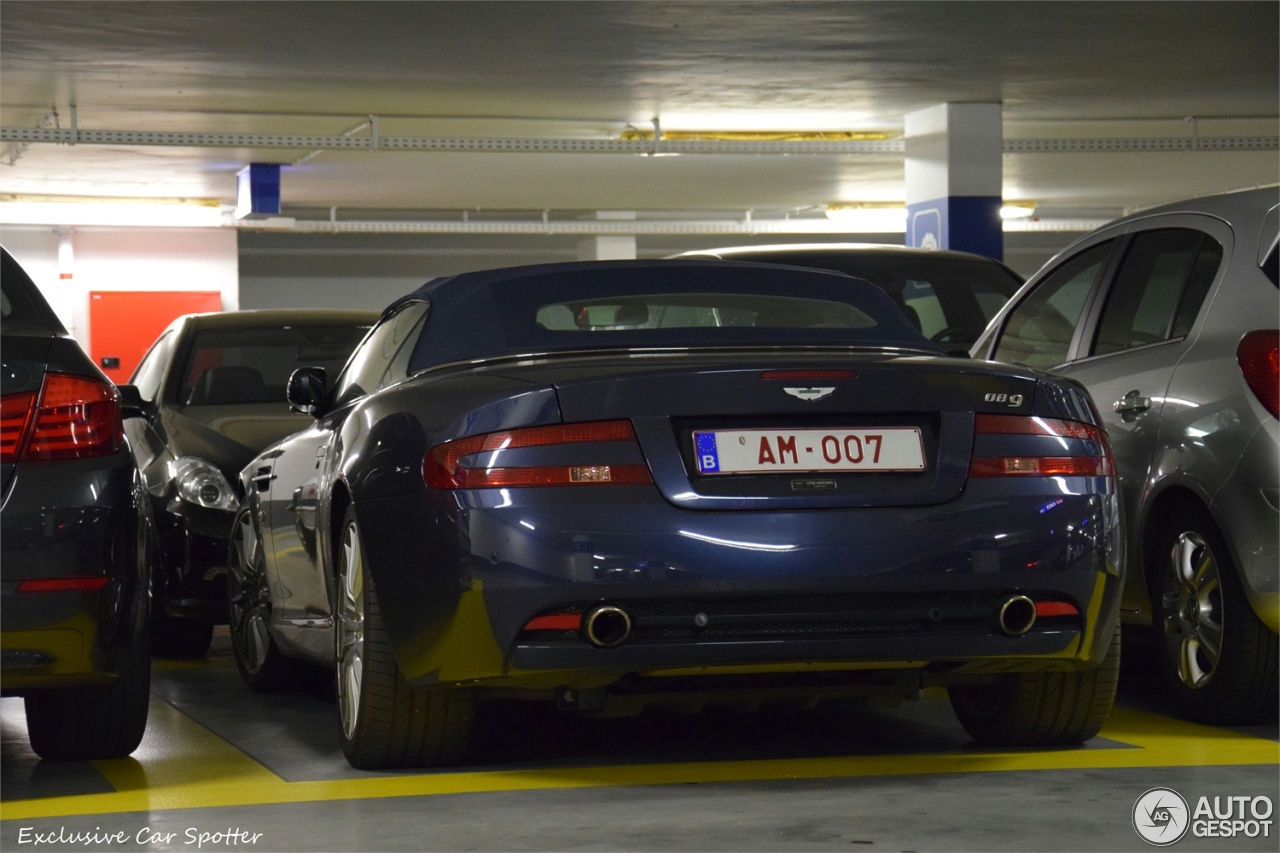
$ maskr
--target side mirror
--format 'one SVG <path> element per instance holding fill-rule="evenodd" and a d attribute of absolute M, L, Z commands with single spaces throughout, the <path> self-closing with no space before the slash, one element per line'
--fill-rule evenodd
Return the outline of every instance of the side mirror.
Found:
<path fill-rule="evenodd" d="M 321 367 L 305 367 L 295 370 L 291 375 L 288 382 L 286 396 L 291 410 L 315 416 L 318 412 L 324 398 L 326 387 L 326 370 Z"/>
<path fill-rule="evenodd" d="M 149 418 L 156 410 L 155 404 L 143 399 L 138 388 L 134 385 L 126 384 L 117 386 L 121 404 L 122 419 L 137 418 Z"/>

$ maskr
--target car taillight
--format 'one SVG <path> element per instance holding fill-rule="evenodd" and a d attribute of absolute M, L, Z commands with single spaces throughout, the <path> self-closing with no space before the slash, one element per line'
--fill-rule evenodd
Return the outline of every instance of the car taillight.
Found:
<path fill-rule="evenodd" d="M 630 420 L 615 421 L 535 427 L 478 435 L 443 443 L 429 450 L 423 462 L 423 479 L 430 488 L 442 490 L 509 487 L 599 485 L 616 484 L 651 484 L 652 479 L 645 464 L 586 464 L 507 467 L 463 467 L 460 460 L 469 455 L 524 448 L 599 442 L 637 442 Z"/>
<path fill-rule="evenodd" d="M 38 400 L 25 428 L 29 433 L 25 447 L 18 450 L 21 460 L 58 460 L 96 457 L 113 454 L 122 446 L 124 438 L 119 395 L 114 386 L 86 377 L 60 373 L 48 373 L 45 378 Z"/>
<path fill-rule="evenodd" d="M 1050 418 L 1003 415 L 978 414 L 975 418 L 975 435 L 1019 435 L 1048 436 L 1063 439 L 1082 439 L 1096 444 L 1102 449 L 1102 455 L 1085 455 L 1065 454 L 1025 456 L 973 457 L 968 476 L 974 478 L 1016 476 L 1111 476 L 1113 472 L 1110 448 L 1104 432 L 1096 426 L 1078 422 Z M 1068 448 L 1064 440 L 1062 450 Z"/>
<path fill-rule="evenodd" d="M 8 463 L 16 461 L 26 434 L 26 429 L 36 397 L 36 392 L 23 392 L 0 397 L 0 462 Z"/>
<path fill-rule="evenodd" d="M 1246 382 L 1261 404 L 1275 417 L 1280 417 L 1280 330 L 1260 330 L 1248 333 L 1241 340 L 1237 349 L 1237 359 Z"/>

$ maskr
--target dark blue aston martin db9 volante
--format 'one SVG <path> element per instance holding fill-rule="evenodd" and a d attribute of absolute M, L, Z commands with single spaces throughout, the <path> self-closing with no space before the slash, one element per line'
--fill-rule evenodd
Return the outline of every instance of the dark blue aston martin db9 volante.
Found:
<path fill-rule="evenodd" d="M 949 358 L 915 329 L 879 288 L 842 274 L 778 266 L 707 261 L 640 261 L 513 268 L 435 279 L 389 308 L 332 383 L 318 367 L 296 371 L 288 386 L 290 404 L 315 416 L 314 426 L 271 447 L 242 471 L 228 588 L 233 643 L 244 680 L 261 690 L 289 683 L 300 661 L 337 668 L 341 745 L 353 766 L 375 768 L 450 762 L 465 750 L 476 702 L 492 697 L 541 699 L 600 716 L 636 713 L 646 705 L 915 696 L 923 686 L 946 686 L 961 724 L 981 743 L 1074 744 L 1097 734 L 1112 705 L 1119 663 L 1118 606 L 1122 537 L 1109 446 L 1083 387 L 1027 368 Z"/>

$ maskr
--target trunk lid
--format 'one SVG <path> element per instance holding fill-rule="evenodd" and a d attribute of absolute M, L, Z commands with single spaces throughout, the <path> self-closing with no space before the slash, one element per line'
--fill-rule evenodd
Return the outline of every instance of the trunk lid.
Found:
<path fill-rule="evenodd" d="M 630 418 L 657 487 L 671 503 L 691 509 L 744 510 L 928 505 L 949 501 L 963 490 L 973 445 L 973 413 L 1029 414 L 1037 380 L 1026 370 L 959 359 L 905 356 L 889 353 L 837 354 L 773 351 L 726 354 L 691 353 L 547 360 L 502 373 L 554 386 L 565 423 Z M 827 450 L 850 461 L 888 447 L 891 438 L 917 459 L 916 470 L 834 469 L 820 458 Z M 755 470 L 733 474 L 700 469 L 698 442 L 710 434 L 740 446 L 737 452 L 722 451 L 720 458 Z M 840 454 L 832 440 L 853 452 Z"/>

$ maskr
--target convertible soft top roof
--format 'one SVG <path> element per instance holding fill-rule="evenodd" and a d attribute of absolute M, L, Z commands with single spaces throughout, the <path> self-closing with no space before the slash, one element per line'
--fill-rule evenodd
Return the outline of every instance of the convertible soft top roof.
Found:
<path fill-rule="evenodd" d="M 434 279 L 387 308 L 388 312 L 407 300 L 427 300 L 432 308 L 408 365 L 411 372 L 434 366 L 500 355 L 579 349 L 749 345 L 878 346 L 943 352 L 910 324 L 888 295 L 871 283 L 839 273 L 770 264 L 691 260 L 585 262 L 528 266 L 473 272 Z M 703 294 L 707 293 L 789 297 L 849 303 L 875 321 L 871 328 L 786 328 L 770 327 L 636 328 L 585 338 L 581 333 L 543 328 L 535 320 L 539 306 L 553 302 L 664 294 Z"/>

